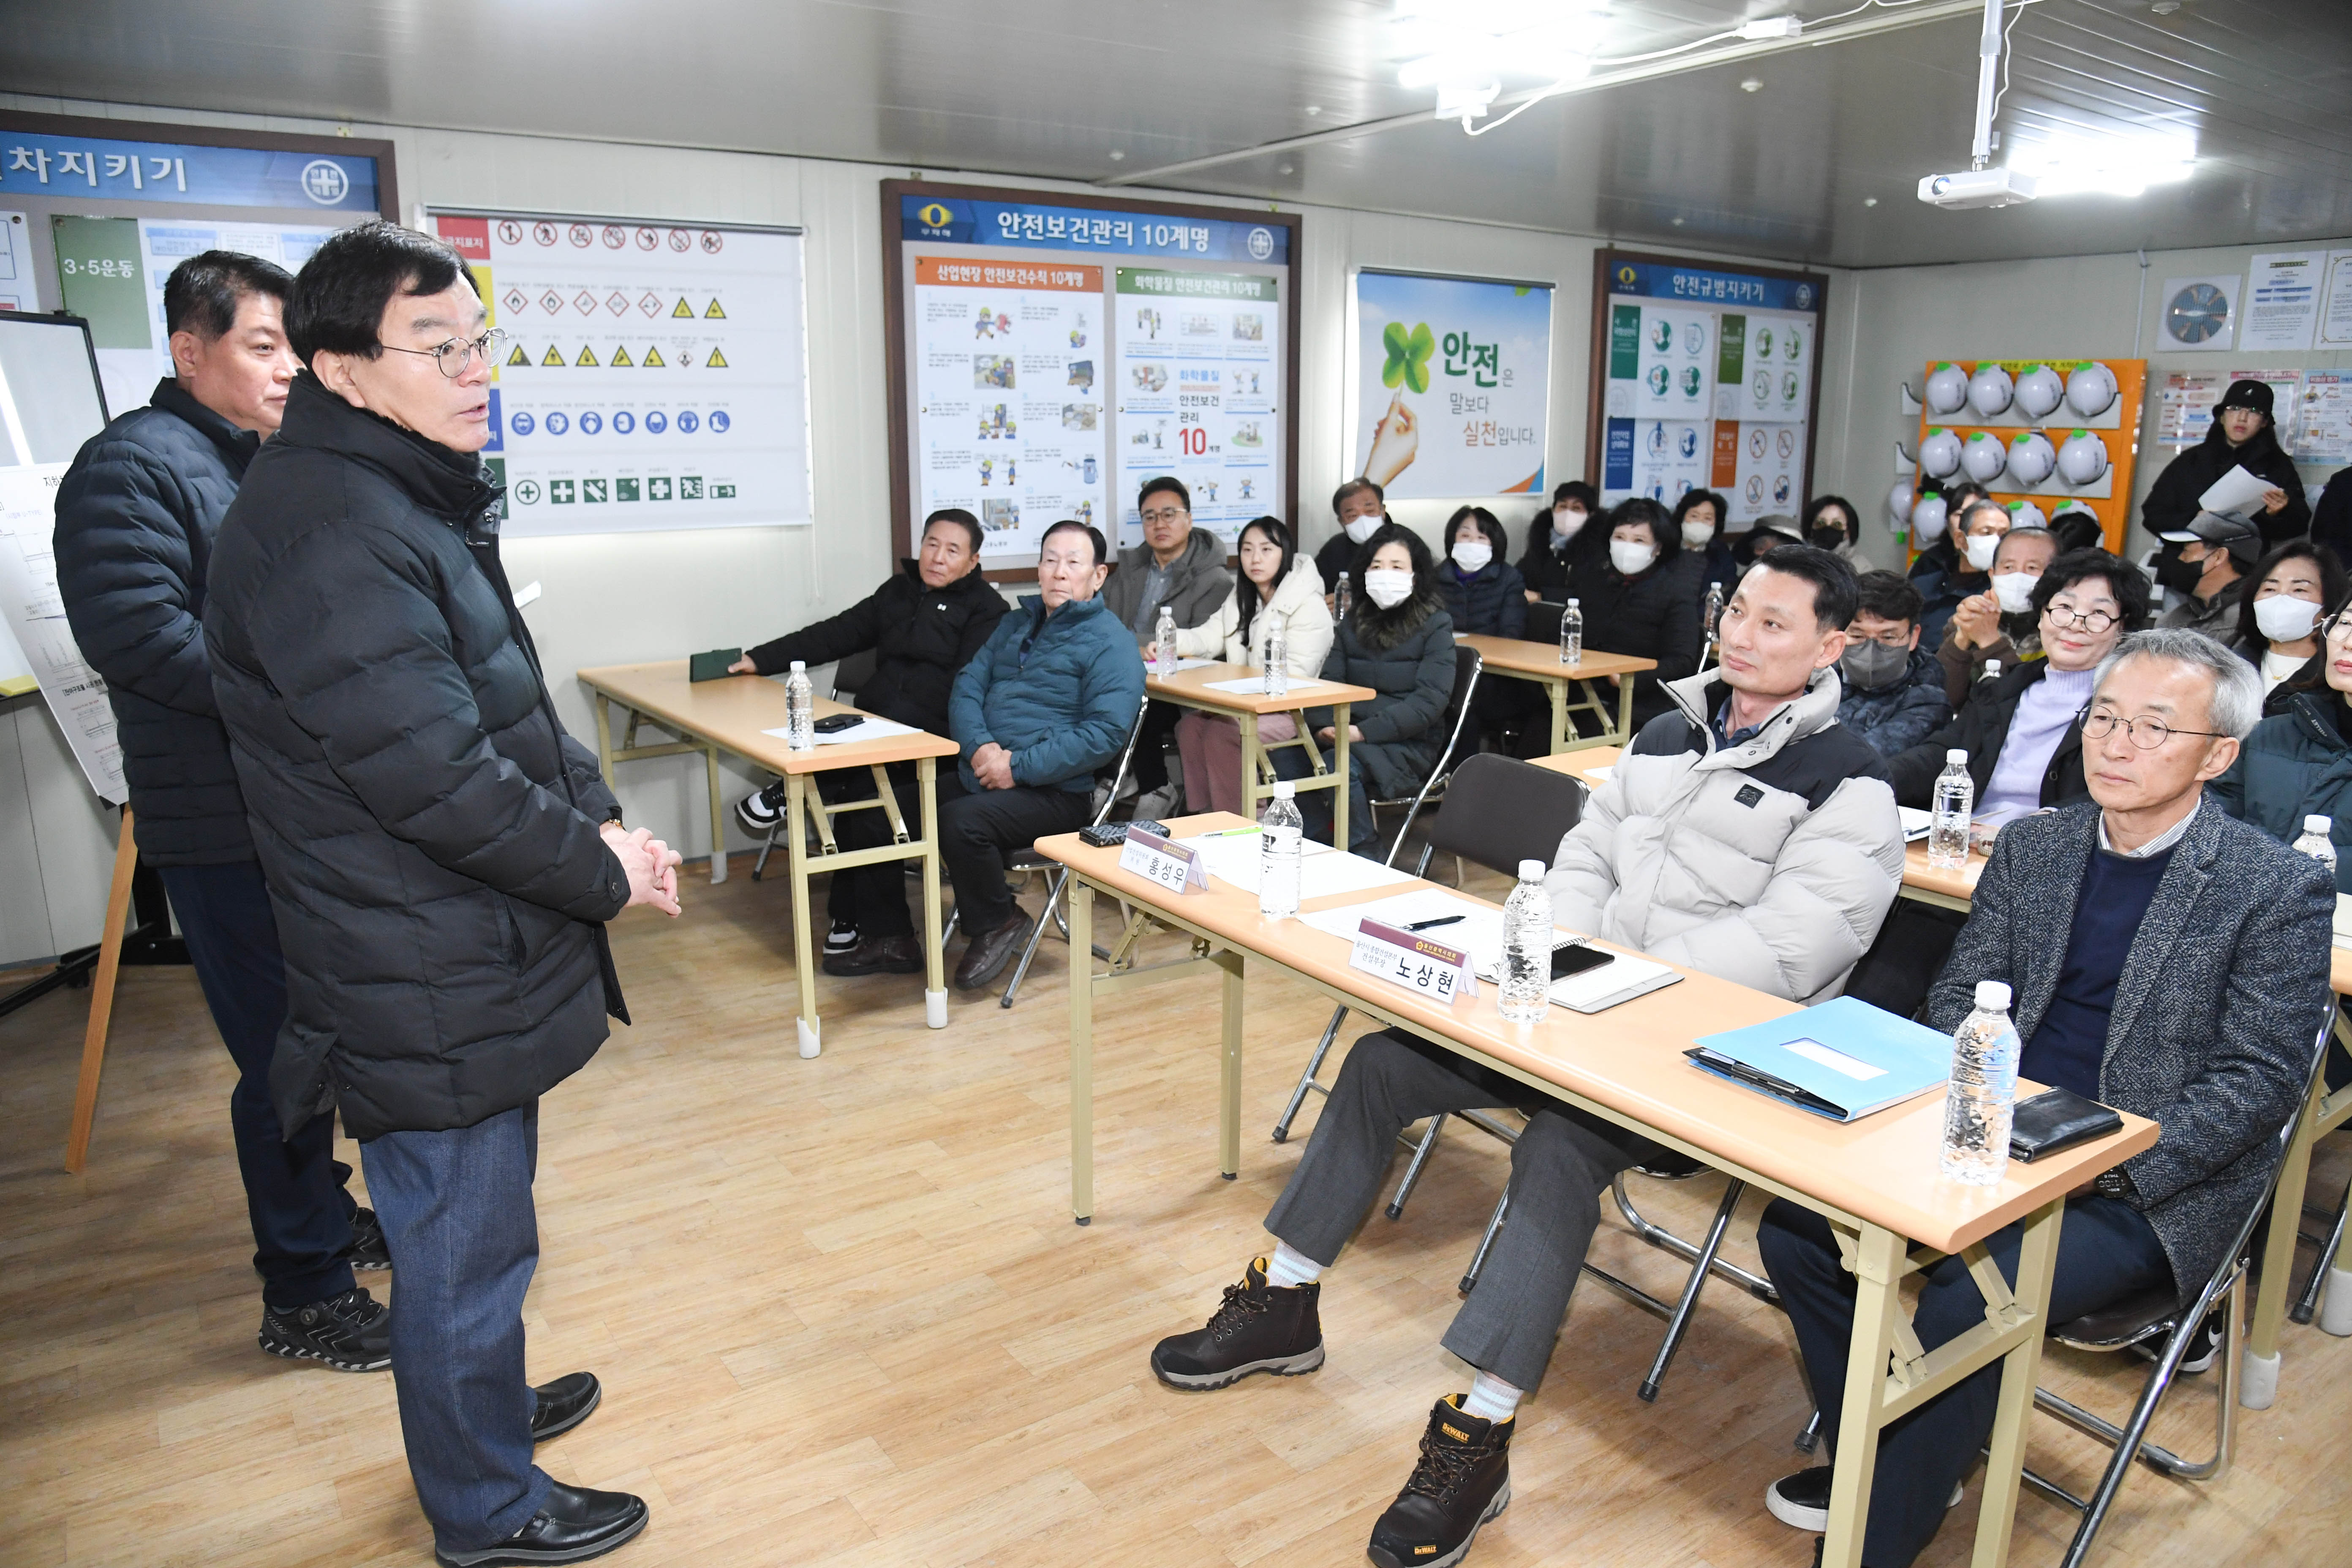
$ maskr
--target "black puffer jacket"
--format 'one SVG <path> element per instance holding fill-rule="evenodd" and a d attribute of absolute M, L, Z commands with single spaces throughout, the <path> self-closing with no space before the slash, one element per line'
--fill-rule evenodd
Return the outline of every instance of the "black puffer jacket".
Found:
<path fill-rule="evenodd" d="M 584 1064 L 606 1037 L 605 1013 L 625 1017 L 603 925 L 626 904 L 627 879 L 598 829 L 620 813 L 591 752 L 562 731 L 498 559 L 494 521 L 499 493 L 478 463 L 353 407 L 304 374 L 292 384 L 282 429 L 256 459 L 215 542 L 205 623 L 209 658 L 286 955 L 289 1008 L 272 1067 L 272 1098 L 289 1132 L 336 1103 L 352 1137 L 467 1127 L 535 1099 Z"/>
<path fill-rule="evenodd" d="M 2142 524 L 2151 534 L 2185 531 L 2197 513 L 2200 496 L 2232 468 L 2242 466 L 2285 491 L 2287 503 L 2275 514 L 2255 508 L 2252 518 L 2262 532 L 2264 549 L 2309 531 L 2313 517 L 2302 481 L 2293 460 L 2280 447 L 2268 426 L 2240 446 L 2232 447 L 2217 419 L 2203 441 L 2180 452 L 2162 470 L 2143 503 Z"/>
<path fill-rule="evenodd" d="M 1664 555 L 1634 577 L 1623 577 L 1605 557 L 1582 575 L 1583 645 L 1587 649 L 1654 659 L 1658 668 L 1636 677 L 1633 714 L 1637 728 L 1673 706 L 1660 686 L 1696 673 L 1700 654 L 1703 556 L 1678 552 Z"/>
<path fill-rule="evenodd" d="M 1416 794 L 1443 754 L 1451 735 L 1446 721 L 1456 668 L 1454 623 L 1434 593 L 1426 589 L 1387 611 L 1363 597 L 1339 628 L 1321 673 L 1323 679 L 1370 688 L 1380 695 L 1351 705 L 1350 721 L 1364 736 L 1349 747 L 1374 799 Z M 1332 709 L 1320 707 L 1307 711 L 1310 731 L 1334 723 Z"/>
<path fill-rule="evenodd" d="M 201 626 L 206 571 L 215 534 L 261 438 L 233 425 L 167 379 L 159 384 L 149 406 L 126 414 L 84 445 L 59 483 L 54 545 L 58 581 L 71 630 L 87 661 L 108 682 L 142 858 L 157 866 L 225 864 L 255 858 L 226 735 L 221 725 Z"/>
<path fill-rule="evenodd" d="M 2045 658 L 2038 658 L 2004 671 L 1995 679 L 1978 681 L 1955 717 L 1919 743 L 1890 758 L 1889 767 L 1898 805 L 1924 809 L 1930 807 L 1935 778 L 1943 771 L 1949 748 L 1965 748 L 1979 802 L 1989 786 L 2020 702 L 2027 689 L 2042 679 L 2051 668 Z M 2068 725 L 2045 769 L 2038 804 L 2053 808 L 2088 797 L 2079 725 Z"/>
<path fill-rule="evenodd" d="M 762 676 L 784 672 L 794 659 L 815 666 L 870 649 L 877 655 L 874 675 L 856 693 L 856 704 L 865 710 L 940 735 L 949 733 L 948 697 L 957 673 L 984 646 L 1009 606 L 976 568 L 939 590 L 923 584 L 917 561 L 908 560 L 873 594 L 847 610 L 748 651 Z"/>

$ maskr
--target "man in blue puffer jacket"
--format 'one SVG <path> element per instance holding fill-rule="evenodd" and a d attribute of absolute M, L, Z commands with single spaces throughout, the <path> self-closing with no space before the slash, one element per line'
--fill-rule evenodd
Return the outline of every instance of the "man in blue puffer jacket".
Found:
<path fill-rule="evenodd" d="M 1067 520 L 1049 527 L 1042 542 L 1038 595 L 1024 597 L 955 679 L 949 704 L 950 734 L 960 747 L 959 779 L 962 793 L 940 804 L 941 856 L 956 892 L 960 923 L 971 940 L 956 970 L 955 984 L 967 991 L 987 985 L 1027 940 L 1033 922 L 1015 903 L 1005 879 L 1003 852 L 1084 825 L 1097 771 L 1118 757 L 1144 699 L 1144 669 L 1134 638 L 1097 596 L 1108 575 L 1107 543 L 1098 530 Z"/>

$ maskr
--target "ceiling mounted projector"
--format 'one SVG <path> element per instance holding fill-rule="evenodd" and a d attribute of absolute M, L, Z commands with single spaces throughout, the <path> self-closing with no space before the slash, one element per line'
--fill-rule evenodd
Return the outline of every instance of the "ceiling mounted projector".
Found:
<path fill-rule="evenodd" d="M 1951 210 L 2005 207 L 2032 200 L 2038 184 L 2033 176 L 1990 165 L 1992 144 L 1992 120 L 1996 99 L 1996 82 L 2003 44 L 2001 23 L 2003 0 L 1984 0 L 1984 21 L 1979 41 L 1979 71 L 1969 170 L 1926 176 L 1919 183 L 1917 193 L 1920 201 Z"/>

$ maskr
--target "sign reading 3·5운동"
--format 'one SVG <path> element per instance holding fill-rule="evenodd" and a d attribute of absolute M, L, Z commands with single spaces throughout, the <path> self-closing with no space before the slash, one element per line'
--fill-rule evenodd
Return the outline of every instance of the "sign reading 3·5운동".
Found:
<path fill-rule="evenodd" d="M 1179 845 L 1139 827 L 1129 826 L 1118 862 L 1120 869 L 1142 876 L 1177 894 L 1207 891 L 1206 877 L 1197 852 L 1190 847 Z"/>
<path fill-rule="evenodd" d="M 1349 959 L 1350 966 L 1447 1005 L 1475 995 L 1477 984 L 1467 952 L 1368 918 L 1360 921 Z"/>

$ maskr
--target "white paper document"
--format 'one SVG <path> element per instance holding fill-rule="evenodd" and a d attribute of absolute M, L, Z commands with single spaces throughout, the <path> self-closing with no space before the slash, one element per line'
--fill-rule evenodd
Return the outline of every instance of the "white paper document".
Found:
<path fill-rule="evenodd" d="M 1303 843 L 1300 898 L 1307 900 L 1413 880 L 1412 874 L 1396 870 L 1365 858 L 1336 851 L 1328 846 L 1308 840 Z M 1247 828 L 1181 838 L 1174 841 L 1197 850 L 1209 875 L 1251 893 L 1258 892 L 1263 838 L 1255 828 Z M 1346 933 L 1353 937 L 1352 923 Z"/>
<path fill-rule="evenodd" d="M 1897 806 L 1903 838 L 1907 842 L 1926 838 L 1931 831 L 1932 815 L 1927 809 Z"/>
<path fill-rule="evenodd" d="M 1475 969 L 1483 976 L 1492 979 L 1501 956 L 1503 933 L 1501 909 L 1442 889 L 1425 888 L 1362 903 L 1301 915 L 1301 920 L 1311 927 L 1352 942 L 1362 920 L 1369 919 L 1408 931 L 1431 921 L 1446 920 L 1449 923 L 1426 929 L 1429 937 L 1470 953 Z"/>
<path fill-rule="evenodd" d="M 820 746 L 848 744 L 891 737 L 921 733 L 918 728 L 878 717 L 866 716 L 861 723 L 831 732 L 820 731 L 814 734 L 814 744 Z M 789 741 L 788 727 L 762 730 L 763 735 Z"/>
<path fill-rule="evenodd" d="M 2271 480 L 2252 473 L 2242 465 L 2235 465 L 2200 497 L 2199 505 L 2203 510 L 2250 520 L 2262 509 L 2263 496 L 2273 487 Z"/>
<path fill-rule="evenodd" d="M 1257 696 L 1265 694 L 1265 680 L 1262 677 L 1203 683 L 1203 689 L 1239 695 Z M 1286 693 L 1295 693 L 1304 689 L 1315 688 L 1327 684 L 1317 679 L 1294 676 L 1288 679 Z"/>

